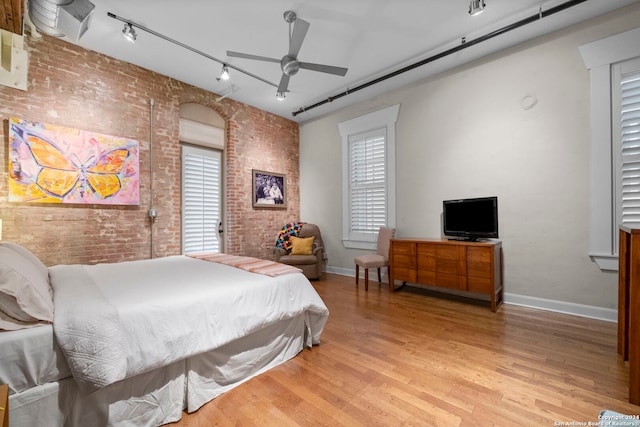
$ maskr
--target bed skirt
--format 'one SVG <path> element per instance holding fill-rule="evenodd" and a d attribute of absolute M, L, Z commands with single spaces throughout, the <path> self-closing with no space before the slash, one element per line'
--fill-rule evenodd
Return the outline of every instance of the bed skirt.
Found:
<path fill-rule="evenodd" d="M 82 394 L 73 378 L 69 378 L 37 386 L 11 395 L 9 406 L 11 427 L 30 427 L 36 425 L 78 427 L 91 425 L 100 426 L 158 426 L 181 419 L 183 408 L 192 413 L 212 399 L 250 379 L 296 356 L 310 340 L 305 324 L 305 314 L 282 321 L 212 351 L 183 360 L 162 368 L 120 381 L 88 395 Z"/>

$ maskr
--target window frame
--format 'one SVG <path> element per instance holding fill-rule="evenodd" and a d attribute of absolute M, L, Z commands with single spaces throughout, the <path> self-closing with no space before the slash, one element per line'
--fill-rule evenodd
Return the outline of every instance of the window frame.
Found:
<path fill-rule="evenodd" d="M 640 37 L 640 28 L 631 30 L 580 46 L 579 50 L 586 68 L 590 71 L 591 83 L 591 198 L 590 209 L 591 213 L 589 255 L 596 263 L 601 270 L 618 271 L 617 239 L 618 233 L 618 225 L 616 221 L 616 208 L 617 204 L 614 179 L 615 171 L 613 152 L 616 148 L 613 133 L 612 86 L 612 65 L 624 61 L 640 56 L 640 46 L 637 42 Z"/>
<path fill-rule="evenodd" d="M 617 63 L 612 66 L 612 95 L 614 101 L 612 105 L 613 115 L 613 131 L 615 146 L 614 154 L 615 184 L 615 205 L 616 209 L 615 213 L 616 223 L 631 227 L 636 227 L 640 224 L 638 212 L 640 189 L 640 149 L 638 145 L 640 136 L 637 131 L 639 127 L 638 122 L 638 109 L 634 110 L 631 121 L 627 117 L 626 126 L 623 122 L 623 99 L 622 82 L 630 76 L 634 77 L 633 89 L 635 93 L 631 98 L 638 99 L 640 88 L 640 57 Z M 634 131 L 630 132 L 629 125 Z M 638 102 L 632 104 L 637 107 Z"/>
<path fill-rule="evenodd" d="M 395 196 L 396 170 L 395 152 L 396 140 L 396 123 L 398 116 L 400 103 L 392 106 L 345 121 L 338 123 L 342 141 L 342 197 L 343 207 L 342 211 L 343 221 L 343 245 L 348 248 L 376 250 L 377 231 L 370 233 L 353 233 L 351 225 L 351 205 L 350 178 L 351 174 L 350 163 L 350 141 L 353 137 L 373 131 L 381 130 L 385 133 L 386 212 L 386 227 L 396 228 L 396 200 Z"/>

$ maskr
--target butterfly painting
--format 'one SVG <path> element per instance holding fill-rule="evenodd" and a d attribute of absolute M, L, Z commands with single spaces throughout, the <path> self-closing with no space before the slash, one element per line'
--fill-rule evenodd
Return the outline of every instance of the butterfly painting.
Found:
<path fill-rule="evenodd" d="M 17 202 L 100 204 L 116 204 L 139 205 L 139 174 L 138 145 L 137 141 L 74 129 L 11 118 L 9 125 L 9 177 L 9 201 Z"/>

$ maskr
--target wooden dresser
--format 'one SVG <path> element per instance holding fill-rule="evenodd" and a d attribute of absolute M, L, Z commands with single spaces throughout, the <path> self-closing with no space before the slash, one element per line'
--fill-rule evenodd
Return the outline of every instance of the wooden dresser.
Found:
<path fill-rule="evenodd" d="M 503 302 L 502 269 L 502 245 L 500 241 L 480 242 L 474 242 L 440 239 L 392 239 L 389 254 L 389 280 L 390 290 L 395 290 L 395 280 L 399 281 L 422 284 L 480 294 L 488 295 L 491 303 L 491 309 L 494 313 Z"/>
<path fill-rule="evenodd" d="M 619 230 L 619 262 L 618 317 L 618 336 L 617 349 L 625 361 L 629 361 L 629 400 L 631 404 L 640 405 L 640 229 L 621 226 Z"/>

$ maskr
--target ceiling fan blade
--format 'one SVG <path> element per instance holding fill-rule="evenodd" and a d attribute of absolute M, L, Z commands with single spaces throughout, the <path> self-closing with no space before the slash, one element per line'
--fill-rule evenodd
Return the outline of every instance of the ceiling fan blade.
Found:
<path fill-rule="evenodd" d="M 348 69 L 347 68 L 331 66 L 327 65 L 311 63 L 303 62 L 299 62 L 299 68 L 306 69 L 326 73 L 343 76 L 347 73 Z"/>
<path fill-rule="evenodd" d="M 290 39 L 288 55 L 296 58 L 300 50 L 305 37 L 307 32 L 310 25 L 307 21 L 297 18 L 294 23 L 293 32 Z"/>
<path fill-rule="evenodd" d="M 272 58 L 261 56 L 255 55 L 236 52 L 231 51 L 227 51 L 227 56 L 255 60 L 270 62 L 280 63 L 282 61 L 279 59 Z"/>
<path fill-rule="evenodd" d="M 287 92 L 288 90 L 288 86 L 290 78 L 290 76 L 286 74 L 283 73 L 278 87 L 278 92 L 282 93 L 283 94 Z"/>

